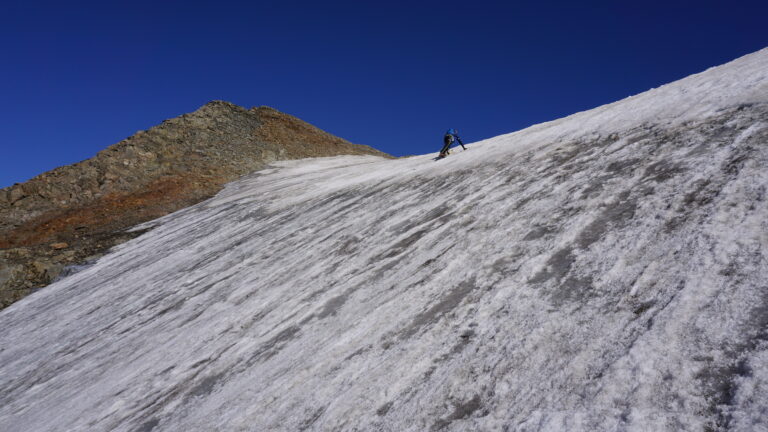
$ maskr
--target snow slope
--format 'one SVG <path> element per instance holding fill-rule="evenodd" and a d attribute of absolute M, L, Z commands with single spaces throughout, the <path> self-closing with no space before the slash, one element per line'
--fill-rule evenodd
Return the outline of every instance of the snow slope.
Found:
<path fill-rule="evenodd" d="M 284 162 L 228 185 L 217 197 L 145 225 L 153 229 L 99 260 L 96 264 L 0 311 L 0 431 L 364 431 L 492 430 L 497 431 L 637 431 L 768 430 L 768 136 L 768 48 L 703 73 L 603 107 L 474 144 L 444 160 L 432 161 L 433 154 L 397 160 L 352 156 Z"/>

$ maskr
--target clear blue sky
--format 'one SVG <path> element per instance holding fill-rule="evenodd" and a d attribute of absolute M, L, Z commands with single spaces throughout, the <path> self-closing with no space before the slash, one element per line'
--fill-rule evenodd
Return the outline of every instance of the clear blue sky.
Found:
<path fill-rule="evenodd" d="M 442 134 L 448 127 L 458 128 L 466 142 L 487 138 L 624 98 L 768 46 L 768 1 L 695 1 L 489 2 L 477 1 L 297 2 L 163 1 L 35 2 L 10 0 L 0 5 L 0 188 L 50 169 L 82 160 L 132 134 L 199 107 L 210 100 L 223 99 L 246 107 L 270 105 L 353 142 L 367 144 L 395 155 L 420 154 L 439 150 Z"/>

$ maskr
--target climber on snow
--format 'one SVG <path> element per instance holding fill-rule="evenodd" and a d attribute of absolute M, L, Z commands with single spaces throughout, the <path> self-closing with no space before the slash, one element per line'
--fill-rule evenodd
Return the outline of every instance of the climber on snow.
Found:
<path fill-rule="evenodd" d="M 458 130 L 452 129 L 447 130 L 444 136 L 444 143 L 443 147 L 440 152 L 439 157 L 445 157 L 449 152 L 450 147 L 456 140 L 461 145 L 463 150 L 467 150 L 458 134 Z"/>

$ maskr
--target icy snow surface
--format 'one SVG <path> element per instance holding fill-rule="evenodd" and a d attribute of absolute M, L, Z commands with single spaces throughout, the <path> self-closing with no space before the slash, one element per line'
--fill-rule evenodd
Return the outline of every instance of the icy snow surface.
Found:
<path fill-rule="evenodd" d="M 768 48 L 697 75 L 603 107 L 474 144 L 443 160 L 433 161 L 434 154 L 396 160 L 367 157 L 341 157 L 284 162 L 230 184 L 214 198 L 146 225 L 152 229 L 93 264 L 0 312 L 0 431 L 437 431 L 637 431 L 768 430 L 768 169 Z"/>

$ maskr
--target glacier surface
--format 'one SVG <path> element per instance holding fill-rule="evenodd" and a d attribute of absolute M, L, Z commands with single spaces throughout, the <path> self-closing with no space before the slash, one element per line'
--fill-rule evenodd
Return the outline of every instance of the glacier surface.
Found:
<path fill-rule="evenodd" d="M 281 162 L 228 185 L 217 197 L 139 227 L 151 230 L 100 259 L 97 263 L 48 287 L 0 312 L 0 430 L 7 431 L 565 431 L 637 431 L 768 430 L 768 52 L 768 48 L 727 64 L 612 104 L 481 142 L 436 162 L 432 154 L 395 160 L 352 156 Z"/>

